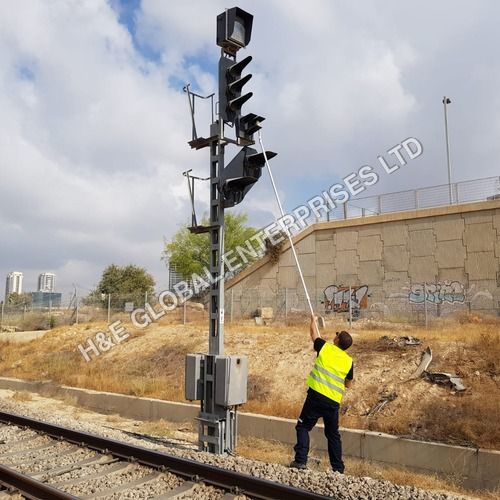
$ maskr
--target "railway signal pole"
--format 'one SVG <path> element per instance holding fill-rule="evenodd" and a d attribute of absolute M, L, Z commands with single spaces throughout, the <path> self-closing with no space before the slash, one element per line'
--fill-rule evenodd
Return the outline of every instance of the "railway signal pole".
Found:
<path fill-rule="evenodd" d="M 241 75 L 252 59 L 250 55 L 238 62 L 236 57 L 238 50 L 247 46 L 250 41 L 254 16 L 235 6 L 217 16 L 217 44 L 222 48 L 219 61 L 218 112 L 212 120 L 209 138 L 197 137 L 194 115 L 195 98 L 212 98 L 212 111 L 214 94 L 204 97 L 191 92 L 188 84 L 184 90 L 188 93 L 193 129 L 192 139 L 189 143 L 193 149 L 210 148 L 210 170 L 209 187 L 210 191 L 209 226 L 196 225 L 194 210 L 194 187 L 190 191 L 193 208 L 193 220 L 192 233 L 209 233 L 210 278 L 209 303 L 209 354 L 188 354 L 186 358 L 185 389 L 187 400 L 200 400 L 199 427 L 199 450 L 220 454 L 233 451 L 236 445 L 237 407 L 247 401 L 247 358 L 243 356 L 228 356 L 224 354 L 224 210 L 239 204 L 261 175 L 261 171 L 265 164 L 265 156 L 249 146 L 254 144 L 253 134 L 261 128 L 260 124 L 265 118 L 252 113 L 242 116 L 241 111 L 243 105 L 252 97 L 252 92 L 244 94 L 243 87 L 252 78 L 251 74 Z M 225 167 L 225 148 L 229 143 L 242 148 Z M 235 132 L 235 138 L 225 137 L 225 125 L 230 125 Z M 267 159 L 276 155 L 272 152 L 267 152 Z"/>

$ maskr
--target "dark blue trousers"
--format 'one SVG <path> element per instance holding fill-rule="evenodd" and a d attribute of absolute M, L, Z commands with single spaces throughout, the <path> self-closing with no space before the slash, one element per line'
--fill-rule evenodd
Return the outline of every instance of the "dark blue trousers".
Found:
<path fill-rule="evenodd" d="M 332 400 L 325 401 L 322 396 L 315 392 L 309 390 L 296 426 L 297 442 L 294 448 L 295 452 L 295 462 L 306 464 L 307 461 L 310 443 L 309 433 L 316 424 L 319 418 L 323 418 L 324 426 L 324 431 L 328 444 L 328 452 L 332 470 L 342 473 L 344 472 L 344 464 L 342 460 L 342 448 L 340 434 L 338 429 L 339 413 L 340 405 Z"/>

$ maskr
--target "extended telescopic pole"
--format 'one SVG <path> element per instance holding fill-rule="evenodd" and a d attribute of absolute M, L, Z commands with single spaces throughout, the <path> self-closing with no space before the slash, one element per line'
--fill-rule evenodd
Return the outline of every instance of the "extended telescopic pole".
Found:
<path fill-rule="evenodd" d="M 286 228 L 285 231 L 287 235 L 299 274 L 301 281 L 303 287 L 305 292 L 306 298 L 311 314 L 314 315 L 314 312 L 310 298 L 304 278 L 295 248 L 290 232 L 288 228 Z M 259 130 L 258 135 L 259 141 L 273 188 L 280 212 L 282 217 L 286 216 L 285 215 L 279 196 L 274 180 L 271 168 L 268 161 L 265 148 L 262 140 L 261 133 Z"/>

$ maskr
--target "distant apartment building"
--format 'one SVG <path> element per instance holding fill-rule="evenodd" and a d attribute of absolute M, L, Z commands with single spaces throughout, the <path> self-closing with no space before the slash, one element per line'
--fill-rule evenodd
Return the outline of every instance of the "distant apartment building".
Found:
<path fill-rule="evenodd" d="M 22 294 L 23 272 L 12 272 L 7 275 L 6 281 L 5 296 L 5 300 L 7 300 L 8 296 L 12 293 Z"/>
<path fill-rule="evenodd" d="M 54 292 L 55 290 L 55 274 L 51 273 L 41 273 L 38 278 L 38 292 Z"/>

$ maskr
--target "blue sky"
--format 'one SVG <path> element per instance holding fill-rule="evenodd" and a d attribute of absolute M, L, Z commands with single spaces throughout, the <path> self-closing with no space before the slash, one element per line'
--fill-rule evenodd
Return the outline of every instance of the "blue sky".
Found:
<path fill-rule="evenodd" d="M 67 293 L 76 282 L 85 290 L 94 287 L 106 265 L 134 263 L 145 267 L 155 276 L 159 289 L 167 284 L 166 268 L 160 257 L 163 244 L 190 217 L 189 201 L 183 171 L 191 167 L 196 175 L 207 176 L 208 151 L 191 151 L 187 144 L 191 131 L 187 99 L 181 88 L 188 82 L 204 96 L 215 91 L 219 50 L 215 43 L 215 18 L 228 5 L 220 1 L 100 0 L 53 2 L 50 7 L 34 0 L 20 0 L 13 10 L 7 2 L 0 3 L 0 103 L 3 125 L 0 141 L 0 229 L 4 236 L 0 250 L 0 276 L 12 270 L 24 271 L 27 290 L 34 287 L 39 272 L 54 271 L 61 291 Z M 237 56 L 254 56 L 247 70 L 254 75 L 247 88 L 255 94 L 243 110 L 265 116 L 263 135 L 266 148 L 279 153 L 271 162 L 284 206 L 290 210 L 366 164 L 375 165 L 377 156 L 409 136 L 417 137 L 424 146 L 423 156 L 391 176 L 381 175 L 381 181 L 360 196 L 447 183 L 442 97 L 450 95 L 449 120 L 454 181 L 498 175 L 500 120 L 500 67 L 498 60 L 500 3 L 490 0 L 479 2 L 452 1 L 411 3 L 392 0 L 382 3 L 371 0 L 350 3 L 328 0 L 281 2 L 277 0 L 241 0 L 239 6 L 255 15 L 251 44 Z M 265 173 L 238 209 L 248 212 L 252 225 L 261 226 L 272 220 L 278 211 Z M 200 102 L 197 115 L 200 134 L 207 133 L 210 108 Z M 200 188 L 199 211 L 207 210 L 207 194 Z"/>
<path fill-rule="evenodd" d="M 160 63 L 161 57 L 161 53 L 155 50 L 148 44 L 146 39 L 141 40 L 137 35 L 137 17 L 141 7 L 141 0 L 110 0 L 109 3 L 117 15 L 117 21 L 127 29 L 131 36 L 135 50 L 145 59 L 154 63 Z"/>

